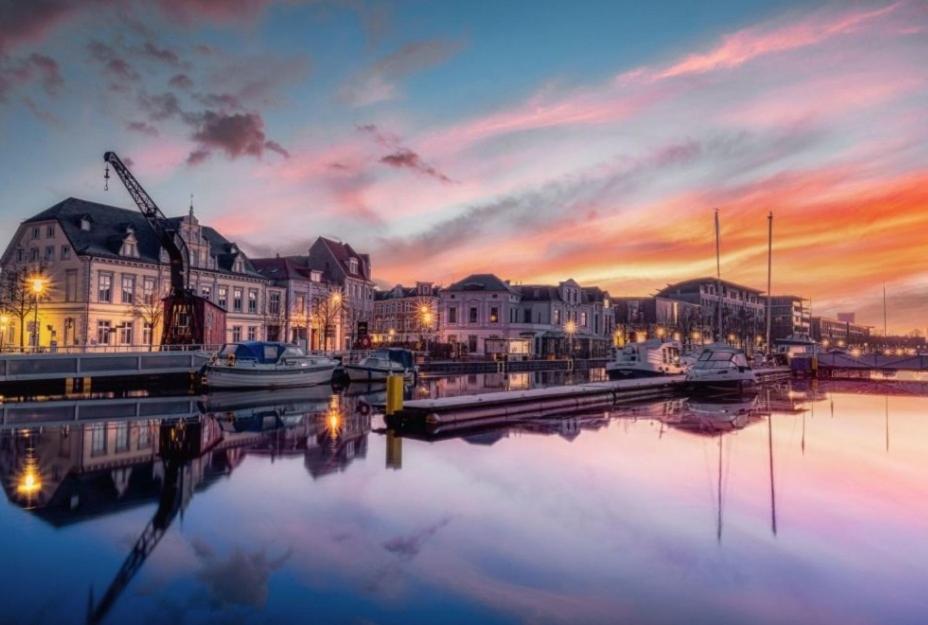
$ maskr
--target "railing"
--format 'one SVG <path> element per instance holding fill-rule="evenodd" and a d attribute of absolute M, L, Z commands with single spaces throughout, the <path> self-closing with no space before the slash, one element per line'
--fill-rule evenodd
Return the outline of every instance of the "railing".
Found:
<path fill-rule="evenodd" d="M 4 345 L 0 350 L 3 355 L 11 355 L 22 354 L 26 355 L 47 354 L 89 354 L 104 353 L 177 352 L 203 351 L 208 352 L 216 352 L 223 346 L 208 344 L 184 345 L 151 345 L 145 344 L 105 345 L 95 345 L 55 346 L 29 346 L 23 347 Z"/>

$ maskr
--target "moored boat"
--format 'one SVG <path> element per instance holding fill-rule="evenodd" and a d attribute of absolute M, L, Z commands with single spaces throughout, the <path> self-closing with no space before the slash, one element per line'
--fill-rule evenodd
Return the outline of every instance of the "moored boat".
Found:
<path fill-rule="evenodd" d="M 681 344 L 676 341 L 663 341 L 659 339 L 652 339 L 638 343 L 631 343 L 615 350 L 613 359 L 606 364 L 606 372 L 611 380 L 683 374 L 685 370 L 681 362 Z"/>
<path fill-rule="evenodd" d="M 385 381 L 389 375 L 402 375 L 408 378 L 414 377 L 417 371 L 412 352 L 406 349 L 394 348 L 388 348 L 373 352 L 356 364 L 344 365 L 342 369 L 352 382 Z"/>
<path fill-rule="evenodd" d="M 694 393 L 725 394 L 733 393 L 742 394 L 757 393 L 757 378 L 742 350 L 725 344 L 715 343 L 704 347 L 696 362 L 688 371 L 686 377 L 687 389 Z"/>
<path fill-rule="evenodd" d="M 243 388 L 274 388 L 295 387 L 329 383 L 339 362 L 329 357 L 309 355 L 299 346 L 275 342 L 251 341 L 224 345 L 218 354 L 203 370 L 203 384 L 211 389 Z"/>

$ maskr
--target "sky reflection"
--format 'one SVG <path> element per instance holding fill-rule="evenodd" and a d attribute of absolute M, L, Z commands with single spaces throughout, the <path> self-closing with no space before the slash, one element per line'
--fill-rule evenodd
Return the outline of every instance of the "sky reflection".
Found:
<path fill-rule="evenodd" d="M 436 441 L 402 439 L 400 463 L 375 422 L 353 422 L 351 401 L 344 404 L 345 431 L 333 440 L 321 429 L 325 413 L 307 417 L 270 445 L 267 437 L 247 448 L 222 476 L 204 478 L 105 622 L 283 622 L 306 619 L 350 623 L 609 623 L 921 623 L 928 608 L 924 593 L 928 547 L 928 471 L 925 415 L 928 397 L 868 395 L 822 386 L 774 398 L 772 418 L 762 405 L 747 408 L 741 427 L 718 432 L 691 424 L 713 408 L 674 400 L 567 419 L 538 421 Z M 98 599 L 156 509 L 155 502 L 104 512 L 81 522 L 53 525 L 11 502 L 0 511 L 0 539 L 7 560 L 3 583 L 13 590 L 3 612 L 5 620 L 37 623 L 82 622 L 90 584 Z"/>

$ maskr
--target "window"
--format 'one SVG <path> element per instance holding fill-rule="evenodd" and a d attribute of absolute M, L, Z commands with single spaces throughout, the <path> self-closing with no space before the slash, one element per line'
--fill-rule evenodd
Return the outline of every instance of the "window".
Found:
<path fill-rule="evenodd" d="M 490 317 L 489 319 L 490 323 L 498 323 L 499 319 L 499 311 L 498 307 L 491 307 L 490 312 Z"/>
<path fill-rule="evenodd" d="M 243 296 L 243 288 L 233 287 L 233 311 L 238 312 L 242 312 Z"/>
<path fill-rule="evenodd" d="M 580 315 L 580 325 L 584 327 L 588 326 L 587 325 L 587 313 L 585 312 L 581 312 Z"/>
<path fill-rule="evenodd" d="M 25 252 L 23 248 L 18 248 L 17 251 L 17 261 L 21 262 L 23 261 L 25 256 Z"/>
<path fill-rule="evenodd" d="M 122 452 L 127 451 L 129 447 L 128 426 L 128 422 L 124 421 L 117 423 L 115 430 L 115 452 Z"/>
<path fill-rule="evenodd" d="M 560 309 L 554 309 L 553 313 L 553 317 L 552 324 L 555 325 L 560 325 L 560 321 L 561 317 L 560 313 Z"/>
<path fill-rule="evenodd" d="M 304 294 L 297 294 L 295 298 L 295 312 L 300 313 L 304 311 L 306 306 L 306 299 Z"/>
<path fill-rule="evenodd" d="M 123 322 L 119 327 L 119 343 L 125 345 L 129 345 L 133 344 L 134 322 Z"/>
<path fill-rule="evenodd" d="M 248 326 L 247 332 L 247 336 L 249 341 L 253 341 L 257 340 L 257 326 Z"/>
<path fill-rule="evenodd" d="M 95 423 L 91 425 L 91 456 L 98 456 L 106 454 L 106 423 Z"/>
<path fill-rule="evenodd" d="M 136 280 L 135 275 L 129 275 L 125 274 L 122 275 L 121 290 L 121 302 L 125 304 L 134 304 L 134 295 Z"/>
<path fill-rule="evenodd" d="M 217 303 L 221 308 L 227 309 L 228 301 L 228 291 L 227 287 L 223 286 L 218 286 L 218 298 Z"/>
<path fill-rule="evenodd" d="M 33 227 L 32 234 L 32 239 L 35 240 L 39 239 L 40 235 L 40 228 L 36 226 L 37 227 Z"/>
<path fill-rule="evenodd" d="M 268 307 L 268 313 L 272 315 L 277 315 L 280 313 L 281 295 L 279 292 L 272 292 L 269 294 Z"/>
<path fill-rule="evenodd" d="M 30 251 L 30 260 L 36 263 L 39 259 L 39 249 L 35 247 L 33 247 Z"/>
<path fill-rule="evenodd" d="M 65 273 L 65 302 L 73 302 L 77 301 L 77 269 L 68 269 Z"/>
<path fill-rule="evenodd" d="M 138 449 L 145 449 L 149 448 L 151 439 L 150 432 L 150 425 L 147 423 L 143 423 L 139 425 L 138 440 Z"/>
<path fill-rule="evenodd" d="M 313 282 L 317 283 L 321 282 L 321 272 L 315 270 L 310 272 L 310 281 Z"/>
<path fill-rule="evenodd" d="M 242 331 L 241 326 L 232 326 L 232 342 L 240 342 L 242 337 Z"/>
<path fill-rule="evenodd" d="M 112 301 L 112 273 L 99 272 L 98 277 L 98 301 L 108 303 Z"/>
<path fill-rule="evenodd" d="M 55 235 L 55 228 L 54 224 L 48 224 L 46 227 L 46 238 L 53 238 Z"/>
<path fill-rule="evenodd" d="M 91 227 L 91 220 L 85 216 L 80 219 L 80 229 L 83 231 L 90 231 Z"/>
<path fill-rule="evenodd" d="M 526 323 L 531 323 L 531 309 L 524 309 L 523 312 L 523 322 Z"/>
<path fill-rule="evenodd" d="M 104 345 L 109 344 L 109 339 L 111 326 L 111 322 L 108 320 L 97 320 L 97 342 Z"/>
<path fill-rule="evenodd" d="M 257 313 L 258 309 L 258 291 L 255 289 L 249 289 L 248 294 L 248 312 L 253 314 Z"/>
<path fill-rule="evenodd" d="M 153 336 L 153 328 L 151 323 L 145 322 L 143 326 L 143 334 L 142 338 L 143 344 L 148 345 L 152 344 Z"/>
<path fill-rule="evenodd" d="M 477 350 L 477 344 L 478 338 L 474 335 L 468 335 L 468 352 L 475 353 Z"/>
<path fill-rule="evenodd" d="M 148 305 L 154 304 L 155 282 L 155 278 L 146 276 L 143 279 L 143 302 Z"/>
<path fill-rule="evenodd" d="M 66 245 L 61 245 L 60 258 L 62 260 L 66 260 L 70 258 L 70 254 L 71 250 L 70 246 Z"/>
<path fill-rule="evenodd" d="M 469 312 L 469 317 L 468 319 L 471 324 L 477 323 L 478 315 L 478 311 L 477 307 L 470 307 Z"/>
<path fill-rule="evenodd" d="M 353 274 L 357 274 L 358 272 L 358 261 L 356 258 L 353 258 L 349 259 L 349 272 Z"/>
<path fill-rule="evenodd" d="M 46 246 L 45 250 L 44 261 L 53 261 L 54 259 L 55 248 L 52 244 L 52 246 Z"/>
<path fill-rule="evenodd" d="M 202 286 L 201 289 L 201 294 L 204 299 L 212 301 L 211 300 L 211 295 L 212 291 L 211 286 Z"/>
<path fill-rule="evenodd" d="M 448 323 L 457 323 L 457 307 L 449 307 L 448 312 Z"/>

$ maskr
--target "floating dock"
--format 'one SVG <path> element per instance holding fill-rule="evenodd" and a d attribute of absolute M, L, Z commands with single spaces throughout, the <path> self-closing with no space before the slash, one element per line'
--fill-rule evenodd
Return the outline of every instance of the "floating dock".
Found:
<path fill-rule="evenodd" d="M 142 351 L 138 352 L 93 352 L 22 354 L 14 353 L 0 355 L 0 383 L 23 382 L 44 382 L 60 380 L 76 380 L 102 378 L 116 378 L 142 376 L 162 376 L 197 373 L 210 357 L 210 353 L 203 351 Z"/>
<path fill-rule="evenodd" d="M 685 376 L 677 375 L 557 386 L 521 391 L 507 391 L 433 399 L 412 400 L 405 403 L 400 411 L 387 417 L 388 425 L 397 428 L 422 428 L 434 432 L 453 424 L 472 423 L 498 423 L 521 418 L 532 418 L 557 414 L 567 414 L 603 408 L 622 403 L 660 398 L 682 393 L 685 385 Z M 755 371 L 760 383 L 767 384 L 789 379 L 790 371 L 787 366 Z"/>

